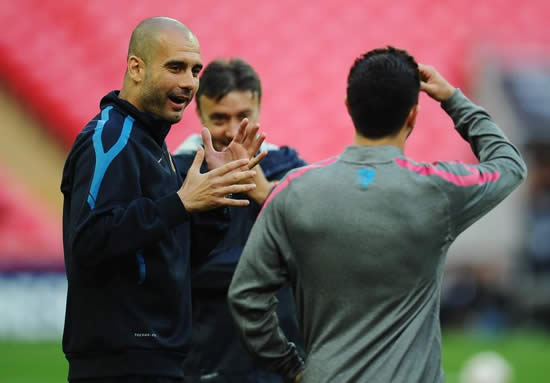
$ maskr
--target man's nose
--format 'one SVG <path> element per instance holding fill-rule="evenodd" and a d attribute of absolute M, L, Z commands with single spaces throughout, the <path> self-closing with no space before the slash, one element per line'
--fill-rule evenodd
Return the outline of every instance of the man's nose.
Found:
<path fill-rule="evenodd" d="M 178 81 L 179 79 L 178 85 L 180 88 L 185 89 L 192 91 L 194 87 L 195 83 L 195 79 L 191 71 L 185 71 L 179 76 Z"/>
<path fill-rule="evenodd" d="M 229 125 L 227 129 L 226 130 L 226 136 L 231 139 L 232 139 L 237 135 L 240 125 L 240 121 L 234 118 L 232 118 L 229 123 Z"/>

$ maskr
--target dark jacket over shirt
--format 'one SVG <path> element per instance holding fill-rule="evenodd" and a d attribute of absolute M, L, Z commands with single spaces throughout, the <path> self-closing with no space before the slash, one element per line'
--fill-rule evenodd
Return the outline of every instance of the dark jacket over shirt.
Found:
<path fill-rule="evenodd" d="M 282 381 L 280 377 L 260 368 L 244 348 L 235 327 L 227 305 L 227 291 L 236 266 L 251 229 L 262 206 L 250 199 L 250 205 L 245 208 L 230 208 L 231 223 L 218 246 L 207 254 L 202 254 L 204 249 L 198 252 L 193 249 L 192 271 L 193 321 L 191 349 L 185 361 L 186 382 L 234 383 L 277 383 Z M 288 147 L 283 147 L 277 150 L 270 150 L 260 165 L 268 181 L 280 179 L 290 170 L 307 164 L 297 156 L 296 151 Z M 288 338 L 302 348 L 301 336 L 296 322 L 294 301 L 289 287 L 284 287 L 277 295 L 279 302 L 278 313 L 282 328 Z M 178 169 L 184 178 L 194 158 L 194 151 L 175 155 L 174 160 Z M 234 195 L 233 198 L 247 198 L 242 195 Z M 202 172 L 208 170 L 203 166 Z"/>

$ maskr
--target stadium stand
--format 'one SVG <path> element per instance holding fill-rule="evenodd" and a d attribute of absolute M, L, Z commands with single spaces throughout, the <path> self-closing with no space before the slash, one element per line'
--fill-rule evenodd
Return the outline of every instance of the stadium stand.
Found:
<path fill-rule="evenodd" d="M 43 123 L 43 127 L 66 149 L 70 147 L 80 129 L 97 112 L 99 99 L 109 91 L 120 87 L 130 31 L 144 17 L 165 15 L 180 19 L 194 31 L 201 42 L 203 59 L 205 63 L 219 56 L 243 56 L 259 71 L 263 82 L 264 92 L 262 123 L 270 141 L 279 144 L 291 143 L 307 161 L 316 161 L 339 152 L 352 138 L 351 122 L 345 112 L 344 99 L 347 72 L 356 56 L 361 52 L 389 44 L 407 49 L 422 62 L 435 65 L 452 82 L 469 92 L 471 74 L 476 71 L 478 56 L 491 46 L 513 54 L 526 47 L 549 51 L 550 41 L 547 25 L 550 14 L 550 3 L 546 0 L 511 1 L 468 0 L 448 2 L 417 0 L 390 2 L 383 0 L 342 2 L 333 0 L 302 2 L 287 0 L 260 2 L 249 0 L 194 2 L 165 0 L 128 2 L 103 0 L 74 1 L 7 0 L 0 2 L 0 82 Z M 62 265 L 61 225 L 58 218 L 50 218 L 38 204 L 22 197 L 25 193 L 4 171 L 0 164 L 0 270 L 35 269 L 54 270 Z M 411 139 L 407 154 L 417 160 L 472 160 L 469 149 L 449 127 L 451 123 L 438 106 L 422 97 L 418 129 Z M 168 136 L 169 147 L 173 149 L 188 135 L 199 130 L 199 122 L 191 110 Z"/>
<path fill-rule="evenodd" d="M 33 270 L 44 271 L 56 271 L 63 270 L 62 259 L 61 230 L 60 223 L 52 217 L 40 206 L 30 200 L 26 194 L 25 190 L 0 169 L 0 184 L 10 186 L 0 188 L 0 270 L 5 271 Z"/>
<path fill-rule="evenodd" d="M 178 18 L 187 23 L 201 40 L 205 62 L 219 55 L 238 55 L 248 58 L 261 74 L 266 89 L 262 123 L 273 142 L 294 142 L 306 159 L 312 161 L 337 153 L 350 138 L 342 124 L 350 124 L 342 105 L 347 71 L 357 54 L 377 46 L 389 44 L 405 47 L 421 61 L 434 64 L 453 82 L 463 87 L 474 50 L 490 42 L 511 47 L 524 43 L 550 45 L 550 38 L 546 26 L 550 5 L 546 0 L 523 1 L 520 8 L 512 1 L 493 2 L 472 0 L 449 2 L 418 0 L 396 3 L 384 1 L 352 2 L 319 1 L 314 6 L 289 0 L 259 3 L 251 0 L 198 2 L 176 2 L 165 0 L 132 3 L 107 1 L 77 2 L 3 1 L 0 7 L 0 22 L 7 27 L 0 36 L 0 75 L 10 88 L 41 116 L 50 130 L 69 147 L 81 127 L 97 110 L 98 99 L 109 90 L 119 87 L 124 69 L 126 46 L 131 29 L 144 17 L 162 14 Z M 449 123 L 434 105 L 426 104 L 419 122 L 425 132 L 411 142 L 410 155 L 421 160 L 465 158 L 466 147 L 456 143 L 453 131 L 437 128 Z M 168 139 L 172 148 L 183 137 L 199 128 L 195 116 L 188 112 L 184 120 Z"/>

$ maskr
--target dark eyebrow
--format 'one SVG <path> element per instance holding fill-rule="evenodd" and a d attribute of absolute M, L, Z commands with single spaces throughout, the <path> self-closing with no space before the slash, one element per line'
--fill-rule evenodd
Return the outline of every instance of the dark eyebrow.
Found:
<path fill-rule="evenodd" d="M 169 68 L 174 68 L 183 69 L 187 67 L 188 65 L 189 64 L 184 61 L 176 60 L 171 60 L 164 63 L 164 67 Z M 203 66 L 202 64 L 195 64 L 192 68 L 193 71 L 199 72 L 202 70 Z"/>
<path fill-rule="evenodd" d="M 171 60 L 164 63 L 165 68 L 166 67 L 177 67 L 179 68 L 187 66 L 187 63 L 183 61 L 177 60 Z"/>
<path fill-rule="evenodd" d="M 221 119 L 229 119 L 229 118 L 228 114 L 222 113 L 213 113 L 209 115 L 210 119 L 220 120 Z"/>

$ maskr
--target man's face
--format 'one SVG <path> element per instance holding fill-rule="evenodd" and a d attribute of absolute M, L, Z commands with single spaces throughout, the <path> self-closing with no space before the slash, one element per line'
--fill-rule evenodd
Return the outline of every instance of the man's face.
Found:
<path fill-rule="evenodd" d="M 199 85 L 199 74 L 202 68 L 202 63 L 199 43 L 194 37 L 176 30 L 164 32 L 160 37 L 157 45 L 152 48 L 150 61 L 145 67 L 145 74 L 140 93 L 140 109 L 153 113 L 172 123 L 180 121 L 185 108 L 191 101 Z"/>
<path fill-rule="evenodd" d="M 260 108 L 258 94 L 249 90 L 243 91 L 239 90 L 235 90 L 230 92 L 218 101 L 201 94 L 199 116 L 202 123 L 211 133 L 214 148 L 219 151 L 225 149 L 230 143 L 237 133 L 243 118 L 248 118 L 250 124 L 256 124 L 259 118 Z"/>

